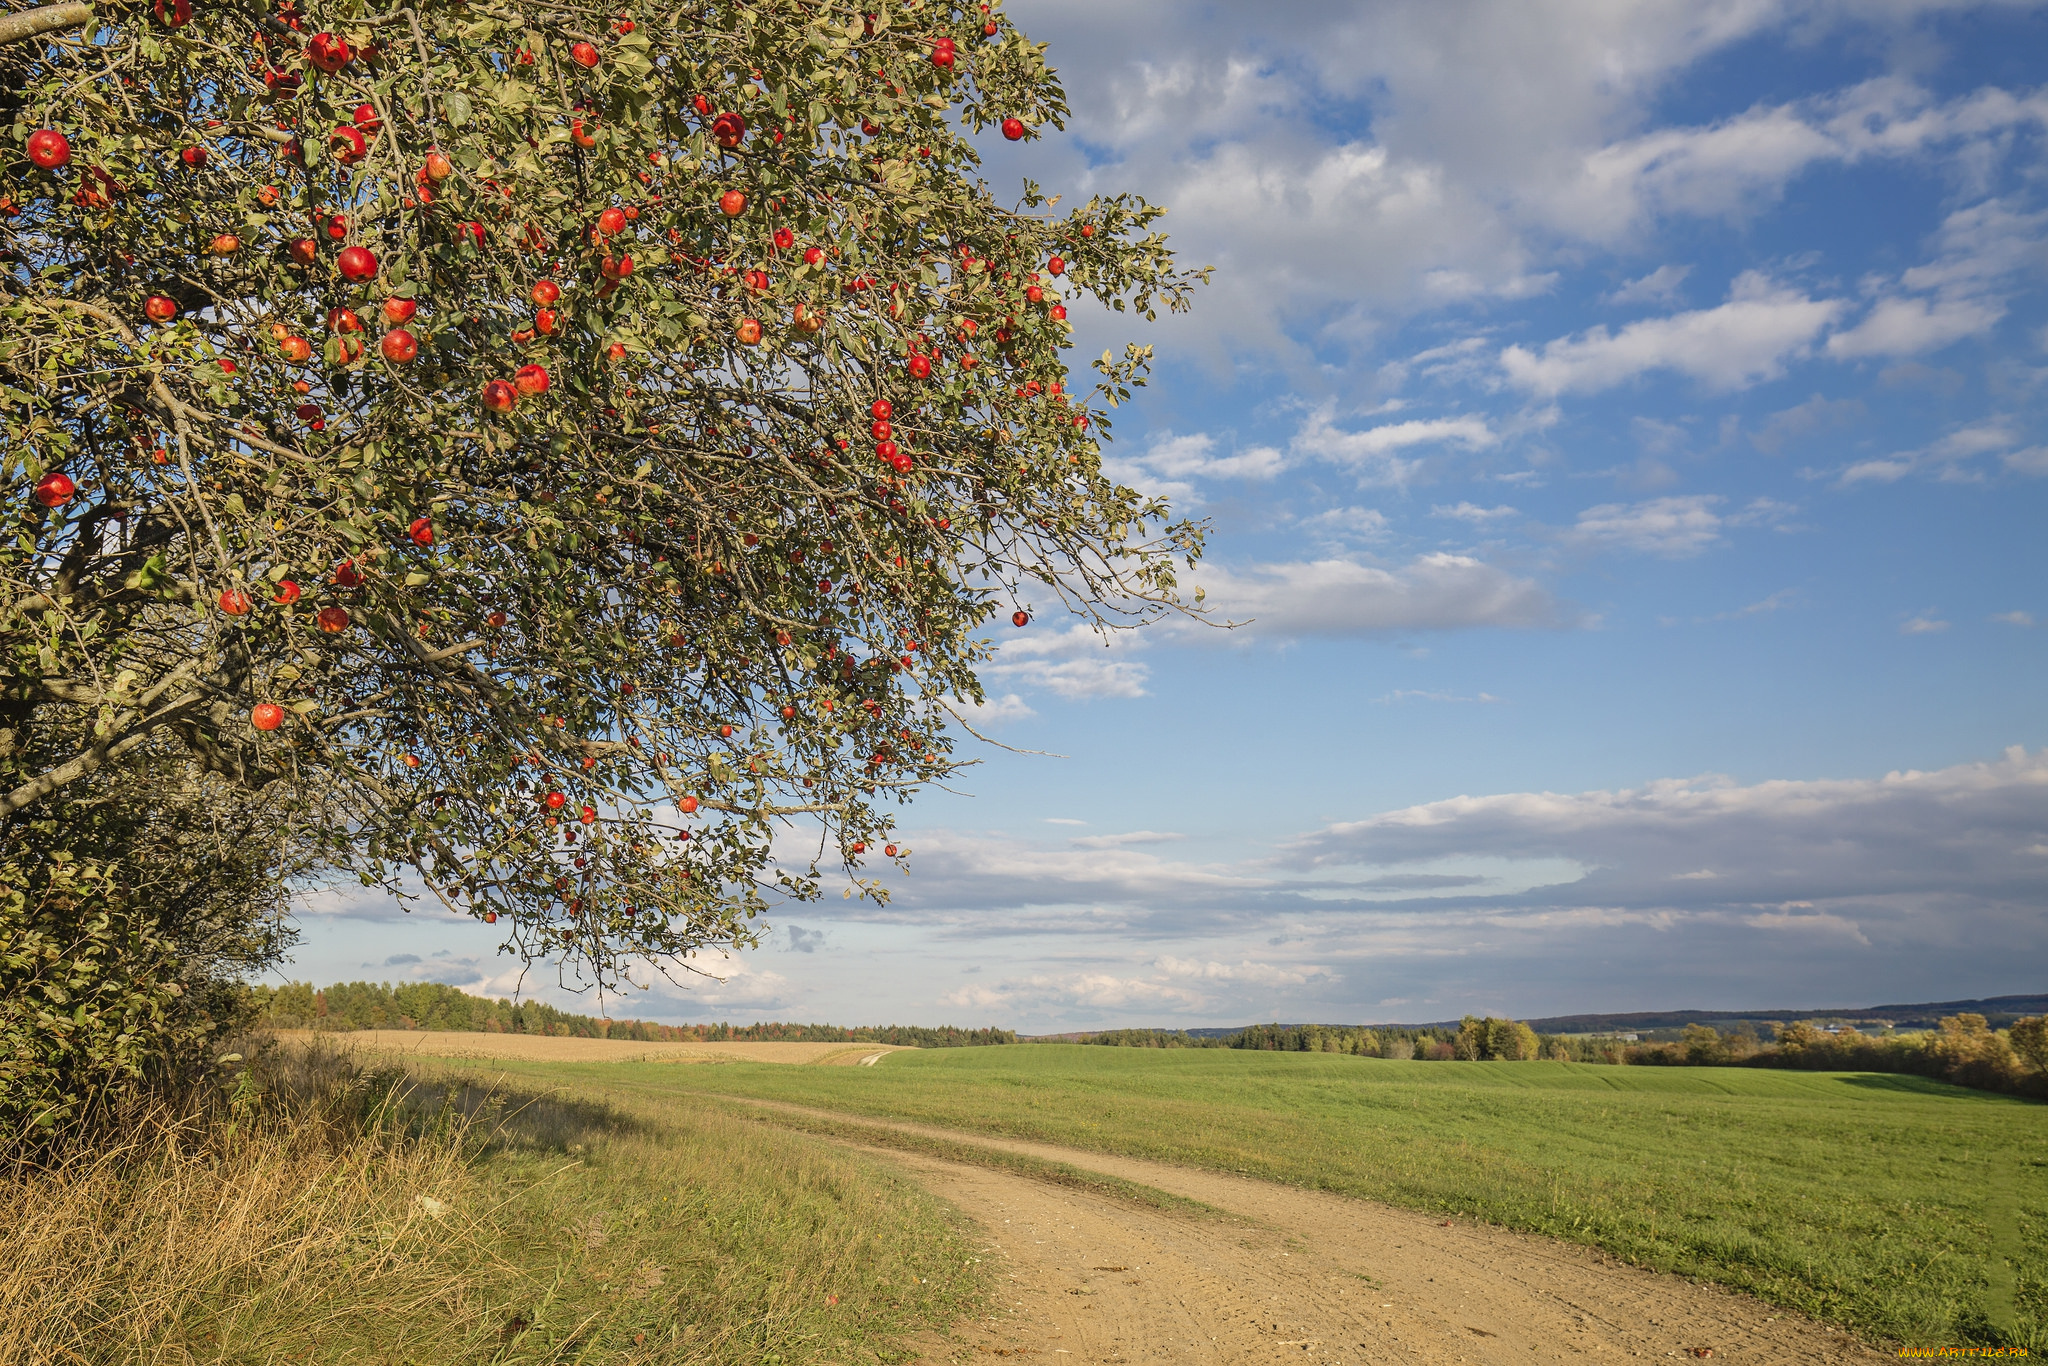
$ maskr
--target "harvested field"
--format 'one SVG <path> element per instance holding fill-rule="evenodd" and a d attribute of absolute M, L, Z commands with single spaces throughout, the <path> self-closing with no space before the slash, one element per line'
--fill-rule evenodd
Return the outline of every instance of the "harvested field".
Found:
<path fill-rule="evenodd" d="M 731 1042 L 677 1043 L 445 1031 L 367 1030 L 342 1033 L 288 1032 L 283 1037 L 314 1038 L 373 1051 L 423 1057 L 581 1063 L 606 1062 L 660 1062 L 683 1063 L 747 1062 L 802 1065 L 857 1065 L 901 1049 L 895 1045 L 837 1042 Z"/>

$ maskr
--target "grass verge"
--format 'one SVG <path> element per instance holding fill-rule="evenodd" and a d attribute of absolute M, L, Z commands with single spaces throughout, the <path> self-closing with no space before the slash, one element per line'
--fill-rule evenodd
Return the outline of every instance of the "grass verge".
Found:
<path fill-rule="evenodd" d="M 10 1238 L 0 1278 L 0 1363 L 380 1362 L 644 1364 L 903 1360 L 908 1337 L 946 1328 L 981 1304 L 981 1272 L 954 1213 L 885 1166 L 813 1137 L 745 1122 L 720 1103 L 684 1097 L 635 1117 L 589 1102 L 382 1074 L 320 1059 L 278 1065 L 260 1090 L 245 1079 L 233 1102 L 148 1116 L 123 1143 L 0 1180 L 0 1224 Z"/>

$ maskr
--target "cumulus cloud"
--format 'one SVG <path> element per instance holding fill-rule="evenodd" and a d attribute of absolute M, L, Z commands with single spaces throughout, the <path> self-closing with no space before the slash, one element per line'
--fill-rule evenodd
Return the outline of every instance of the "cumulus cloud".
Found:
<path fill-rule="evenodd" d="M 1132 846 L 1178 842 L 1185 838 L 1183 834 L 1168 832 L 1157 832 L 1147 830 L 1108 835 L 1077 837 L 1072 842 L 1075 847 L 1087 849 L 1114 849 Z"/>
<path fill-rule="evenodd" d="M 1565 537 L 1568 543 L 1589 549 L 1633 551 L 1680 559 L 1700 554 L 1720 541 L 1724 519 L 1713 510 L 1725 500 L 1716 495 L 1688 495 L 1660 498 L 1634 504 L 1604 504 L 1584 510 Z"/>
<path fill-rule="evenodd" d="M 1500 439 L 1483 418 L 1464 416 L 1381 423 L 1349 431 L 1336 425 L 1333 408 L 1326 405 L 1311 414 L 1293 438 L 1292 449 L 1305 455 L 1342 466 L 1356 475 L 1361 483 L 1399 486 L 1413 479 L 1421 460 L 1405 453 L 1453 446 L 1472 451 L 1494 445 Z"/>
<path fill-rule="evenodd" d="M 1628 282 L 1604 297 L 1602 302 L 1618 306 L 1653 304 L 1667 306 L 1678 301 L 1680 288 L 1693 269 L 1690 265 L 1665 264 L 1648 274 Z"/>
<path fill-rule="evenodd" d="M 2048 864 L 2032 849 L 2048 841 L 2048 754 L 2014 747 L 1997 760 L 1928 771 L 1897 771 L 1875 779 L 1761 782 L 1747 786 L 1721 776 L 1660 780 L 1639 788 L 1566 794 L 1535 792 L 1447 799 L 1329 826 L 1292 843 L 1288 851 L 1310 868 L 1392 867 L 1460 856 L 1569 859 L 1591 870 L 1580 880 L 1519 893 L 1521 902 L 1630 907 L 1840 905 L 1864 899 L 1969 897 L 2037 901 L 2048 888 Z"/>
<path fill-rule="evenodd" d="M 1431 508 L 1431 516 L 1460 520 L 1483 526 L 1500 520 L 1518 515 L 1517 509 L 1505 504 L 1489 508 L 1478 506 L 1466 500 L 1453 505 L 1436 505 Z"/>
<path fill-rule="evenodd" d="M 1070 699 L 1110 697 L 1134 698 L 1144 696 L 1149 670 L 1144 664 L 1123 657 L 1142 646 L 1142 638 L 1127 632 L 1100 635 L 1078 623 L 1063 630 L 1049 630 L 1001 638 L 997 656 L 981 669 L 982 678 L 1045 690 Z"/>
<path fill-rule="evenodd" d="M 1900 635 L 1926 635 L 1943 633 L 1950 629 L 1951 623 L 1928 614 L 1917 614 L 1904 621 L 1899 628 Z"/>
<path fill-rule="evenodd" d="M 1774 283 L 1758 272 L 1747 272 L 1736 281 L 1728 302 L 1716 307 L 1638 321 L 1613 332 L 1597 326 L 1580 335 L 1551 340 L 1538 351 L 1514 344 L 1500 352 L 1500 364 L 1510 384 L 1540 396 L 1599 392 L 1657 370 L 1679 373 L 1720 391 L 1739 389 L 1781 374 L 1786 361 L 1807 352 L 1813 342 L 1845 309 L 1843 301 L 1820 299 Z"/>
<path fill-rule="evenodd" d="M 1236 570 L 1205 564 L 1197 575 L 1212 607 L 1226 619 L 1253 622 L 1249 629 L 1266 636 L 1345 636 L 1490 627 L 1527 628 L 1569 625 L 1571 617 L 1542 585 L 1468 556 L 1432 552 L 1390 569 L 1346 559 L 1260 564 Z"/>

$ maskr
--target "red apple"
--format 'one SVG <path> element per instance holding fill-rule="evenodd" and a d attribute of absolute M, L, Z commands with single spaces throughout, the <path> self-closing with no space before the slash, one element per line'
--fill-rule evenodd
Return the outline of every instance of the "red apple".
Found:
<path fill-rule="evenodd" d="M 284 708 L 274 703 L 262 703 L 254 707 L 250 714 L 251 725 L 258 731 L 269 732 L 278 730 L 284 718 Z"/>
<path fill-rule="evenodd" d="M 190 22 L 192 15 L 190 0 L 171 0 L 167 5 L 166 0 L 155 0 L 154 10 L 157 20 L 168 27 L 177 28 L 182 27 Z"/>
<path fill-rule="evenodd" d="M 736 217 L 743 213 L 747 206 L 747 196 L 742 192 L 736 189 L 726 191 L 719 200 L 719 207 L 724 214 L 730 217 Z"/>
<path fill-rule="evenodd" d="M 1022 610 L 1017 610 L 1012 617 L 1012 622 L 1015 627 L 1021 628 L 1027 625 L 1030 619 L 1029 614 Z"/>
<path fill-rule="evenodd" d="M 424 173 L 429 180 L 436 182 L 442 181 L 452 174 L 454 169 L 451 161 L 443 154 L 437 150 L 429 152 L 424 163 Z"/>
<path fill-rule="evenodd" d="M 735 335 L 742 344 L 751 346 L 759 343 L 762 339 L 763 331 L 761 323 L 756 319 L 750 317 L 742 319 L 735 329 Z"/>
<path fill-rule="evenodd" d="M 630 256 L 623 255 L 615 259 L 608 257 L 601 262 L 600 271 L 609 280 L 621 280 L 631 275 L 635 264 Z"/>
<path fill-rule="evenodd" d="M 288 606 L 298 601 L 301 595 L 301 589 L 294 581 L 287 579 L 279 582 L 277 586 L 277 590 L 273 597 L 273 602 L 278 605 Z"/>
<path fill-rule="evenodd" d="M 588 42 L 577 42 L 570 49 L 571 59 L 577 64 L 587 69 L 593 69 L 600 64 L 600 55 L 595 46 Z"/>
<path fill-rule="evenodd" d="M 337 634 L 347 629 L 351 623 L 350 615 L 344 607 L 330 606 L 322 609 L 317 616 L 318 625 L 324 633 Z"/>
<path fill-rule="evenodd" d="M 621 342 L 613 342 L 606 348 L 606 356 L 609 361 L 616 362 L 623 360 L 627 353 L 627 348 Z"/>
<path fill-rule="evenodd" d="M 316 242 L 309 238 L 300 238 L 291 242 L 287 252 L 293 263 L 302 266 L 312 266 L 318 261 L 318 247 Z"/>
<path fill-rule="evenodd" d="M 434 543 L 434 533 L 430 519 L 424 517 L 413 520 L 408 530 L 409 537 L 417 546 L 428 547 Z"/>
<path fill-rule="evenodd" d="M 208 250 L 212 255 L 225 257 L 233 255 L 238 252 L 241 245 L 239 238 L 232 234 L 222 233 L 214 236 L 209 242 Z"/>
<path fill-rule="evenodd" d="M 180 310 L 178 304 L 170 298 L 160 295 L 150 295 L 144 301 L 144 314 L 153 322 L 166 323 L 176 318 Z"/>
<path fill-rule="evenodd" d="M 344 278 L 354 283 L 367 282 L 376 276 L 378 268 L 377 260 L 371 251 L 361 246 L 351 246 L 343 249 L 338 255 L 337 264 Z"/>
<path fill-rule="evenodd" d="M 501 628 L 507 624 L 509 620 L 508 614 L 502 611 L 493 611 L 487 615 L 486 620 L 487 624 L 495 628 Z"/>
<path fill-rule="evenodd" d="M 822 248 L 814 246 L 806 249 L 803 255 L 804 262 L 808 265 L 816 266 L 823 261 L 825 254 Z"/>
<path fill-rule="evenodd" d="M 495 924 L 498 918 L 497 912 L 493 911 L 487 911 L 483 917 L 484 922 L 488 924 Z"/>
<path fill-rule="evenodd" d="M 71 159 L 71 149 L 67 137 L 57 130 L 44 128 L 30 134 L 26 146 L 27 153 L 32 163 L 41 169 L 54 170 L 67 165 Z"/>
<path fill-rule="evenodd" d="M 875 450 L 877 457 L 884 462 L 892 462 L 898 453 L 898 446 L 893 440 L 884 440 L 877 442 Z"/>
<path fill-rule="evenodd" d="M 558 312 L 550 308 L 537 309 L 534 322 L 534 331 L 543 336 L 552 336 L 557 329 L 559 318 Z"/>
<path fill-rule="evenodd" d="M 560 791 L 551 791 L 546 794 L 544 801 L 547 807 L 552 810 L 559 810 L 566 804 L 566 797 Z"/>
<path fill-rule="evenodd" d="M 347 220 L 344 215 L 327 215 L 324 222 L 324 229 L 328 238 L 333 241 L 340 241 L 345 239 L 348 231 Z"/>
<path fill-rule="evenodd" d="M 480 250 L 485 246 L 485 228 L 480 222 L 471 221 L 459 225 L 457 231 L 457 241 L 461 242 L 466 240 Z"/>
<path fill-rule="evenodd" d="M 393 297 L 386 300 L 382 306 L 385 317 L 391 324 L 403 324 L 410 321 L 417 313 L 416 299 L 401 297 Z"/>
<path fill-rule="evenodd" d="M 1015 141 L 1022 139 L 1026 131 L 1023 122 L 1015 117 L 1003 119 L 1001 126 L 1002 135 L 1008 140 Z"/>
<path fill-rule="evenodd" d="M 374 105 L 365 103 L 358 106 L 353 112 L 352 119 L 353 124 L 362 129 L 366 135 L 375 135 L 382 127 L 381 120 Z"/>
<path fill-rule="evenodd" d="M 685 814 L 691 814 L 697 811 L 700 804 L 698 798 L 694 796 L 685 796 L 678 804 L 680 810 Z"/>
<path fill-rule="evenodd" d="M 513 385 L 503 380 L 491 380 L 484 385 L 482 391 L 482 401 L 485 408 L 494 413 L 505 414 L 513 410 L 518 400 L 518 392 Z"/>
<path fill-rule="evenodd" d="M 1067 311 L 1063 304 L 1054 304 L 1049 311 L 1049 316 L 1054 320 L 1064 320 L 1067 316 Z"/>
<path fill-rule="evenodd" d="M 916 378 L 921 379 L 928 378 L 932 371 L 932 363 L 929 357 L 921 354 L 915 354 L 910 357 L 908 363 L 909 372 Z"/>
<path fill-rule="evenodd" d="M 348 588 L 359 587 L 363 580 L 361 572 L 352 559 L 339 562 L 334 572 L 333 581 L 337 586 Z"/>
<path fill-rule="evenodd" d="M 534 284 L 530 292 L 530 299 L 537 305 L 552 305 L 561 299 L 561 290 L 558 284 L 551 280 L 544 279 Z"/>
<path fill-rule="evenodd" d="M 589 825 L 594 823 L 597 819 L 597 812 L 593 806 L 583 805 L 578 816 L 582 824 Z"/>
<path fill-rule="evenodd" d="M 1058 276 L 1064 273 L 1066 263 L 1062 257 L 1055 255 L 1048 262 L 1047 270 L 1053 275 Z"/>
<path fill-rule="evenodd" d="M 233 616 L 246 615 L 250 609 L 250 600 L 246 594 L 236 589 L 222 590 L 218 598 L 218 605 L 223 613 Z"/>
<path fill-rule="evenodd" d="M 329 33 L 323 32 L 315 35 L 306 48 L 305 54 L 308 60 L 321 71 L 331 74 L 339 71 L 351 62 L 355 54 L 347 42 Z"/>
<path fill-rule="evenodd" d="M 350 308 L 338 307 L 329 311 L 326 318 L 327 325 L 331 332 L 338 334 L 358 332 L 362 330 L 362 325 L 358 316 Z"/>
<path fill-rule="evenodd" d="M 387 361 L 399 364 L 410 363 L 418 355 L 418 343 L 414 335 L 406 328 L 394 328 L 385 335 L 380 344 L 380 352 Z"/>
<path fill-rule="evenodd" d="M 302 363 L 310 359 L 312 348 L 309 340 L 301 336 L 292 335 L 285 338 L 279 343 L 279 349 L 284 358 L 295 363 Z"/>
<path fill-rule="evenodd" d="M 719 115 L 714 121 L 711 129 L 714 139 L 720 146 L 728 149 L 737 147 L 744 139 L 747 129 L 747 124 L 744 118 L 737 113 L 727 112 Z"/>
<path fill-rule="evenodd" d="M 180 160 L 189 167 L 197 168 L 205 165 L 208 158 L 207 148 L 195 145 L 183 148 L 179 154 Z"/>
<path fill-rule="evenodd" d="M 850 847 L 849 852 L 855 855 L 863 853 L 866 847 L 864 842 L 855 842 Z"/>
<path fill-rule="evenodd" d="M 1044 290 L 1038 285 L 1034 284 L 1027 287 L 1025 294 L 1027 301 L 1034 304 L 1042 302 L 1044 295 Z"/>
<path fill-rule="evenodd" d="M 893 407 L 888 399 L 877 399 L 870 407 L 871 416 L 877 421 L 889 421 L 893 416 Z"/>
<path fill-rule="evenodd" d="M 888 440 L 893 436 L 893 426 L 887 419 L 878 419 L 871 423 L 871 437 L 877 441 Z"/>
<path fill-rule="evenodd" d="M 885 846 L 884 853 L 886 857 L 893 858 L 897 856 L 898 850 L 898 846 L 894 844 L 889 844 Z"/>
<path fill-rule="evenodd" d="M 597 229 L 599 234 L 607 236 L 621 231 L 627 221 L 623 210 L 617 207 L 604 209 L 597 221 Z"/>
<path fill-rule="evenodd" d="M 940 38 L 934 43 L 930 58 L 932 64 L 942 69 L 949 69 L 955 65 L 956 51 L 954 43 L 950 38 Z"/>
<path fill-rule="evenodd" d="M 722 724 L 719 728 L 719 732 L 722 738 L 730 738 L 733 733 L 733 727 L 729 724 Z"/>
<path fill-rule="evenodd" d="M 773 241 L 776 248 L 786 250 L 792 247 L 794 242 L 794 235 L 792 231 L 786 228 L 776 229 L 773 235 Z"/>
<path fill-rule="evenodd" d="M 546 392 L 550 386 L 550 378 L 546 369 L 538 364 L 528 364 L 519 367 L 514 376 L 514 384 L 521 393 L 528 396 L 535 396 Z"/>
<path fill-rule="evenodd" d="M 70 477 L 59 471 L 51 471 L 43 476 L 35 486 L 35 497 L 46 507 L 54 508 L 69 500 L 75 491 L 75 483 Z"/>

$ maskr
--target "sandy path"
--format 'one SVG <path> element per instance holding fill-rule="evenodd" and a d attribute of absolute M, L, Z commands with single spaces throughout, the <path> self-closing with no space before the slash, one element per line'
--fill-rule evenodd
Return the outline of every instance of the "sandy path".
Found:
<path fill-rule="evenodd" d="M 1541 1238 L 1219 1173 L 908 1124 L 888 1127 L 1058 1160 L 1207 1203 L 1234 1218 L 1184 1217 L 991 1169 L 877 1147 L 987 1230 L 987 1258 L 1000 1261 L 1001 1313 L 963 1328 L 960 1342 L 926 1344 L 930 1364 L 1005 1355 L 1043 1357 L 1043 1364 L 1264 1362 L 1491 1363 L 1710 1357 L 1745 1363 L 1870 1363 L 1890 1359 L 1842 1333 L 1728 1291 L 1623 1265 L 1596 1252 Z"/>
<path fill-rule="evenodd" d="M 476 1059 L 510 1059 L 549 1062 L 702 1062 L 743 1061 L 806 1065 L 852 1065 L 897 1050 L 898 1046 L 870 1043 L 826 1042 L 658 1042 L 448 1031 L 364 1030 L 328 1032 L 284 1031 L 290 1038 L 317 1038 L 340 1046 L 425 1057 Z"/>

